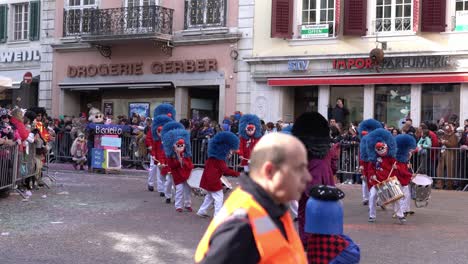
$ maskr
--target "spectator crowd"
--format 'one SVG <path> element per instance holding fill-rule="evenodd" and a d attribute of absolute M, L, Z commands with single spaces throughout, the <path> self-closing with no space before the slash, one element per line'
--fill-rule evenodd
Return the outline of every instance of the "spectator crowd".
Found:
<path fill-rule="evenodd" d="M 86 128 L 89 122 L 87 114 L 82 112 L 77 116 L 70 116 L 62 115 L 57 118 L 49 117 L 44 108 L 36 107 L 27 110 L 15 108 L 11 109 L 0 108 L 0 147 L 18 145 L 20 152 L 29 152 L 29 148 L 34 148 L 34 153 L 38 166 L 42 167 L 46 161 L 47 154 L 52 153 L 61 156 L 72 156 L 75 169 L 84 169 L 86 162 L 85 158 L 88 151 L 81 140 L 86 140 L 87 134 Z M 413 155 L 412 163 L 416 172 L 438 178 L 468 178 L 468 120 L 464 120 L 463 124 L 459 124 L 456 118 L 446 121 L 442 118 L 436 123 L 427 122 L 421 123 L 418 127 L 414 127 L 411 119 L 407 118 L 401 129 L 389 125 L 383 124 L 385 128 L 395 136 L 399 134 L 408 134 L 414 137 L 418 143 L 417 149 Z M 336 168 L 338 180 L 343 182 L 354 183 L 359 182 L 357 153 L 360 137 L 357 132 L 358 122 L 346 122 L 349 111 L 337 100 L 337 106 L 332 110 L 329 120 L 331 142 L 336 150 Z M 221 131 L 230 131 L 238 135 L 241 112 L 237 111 L 229 116 L 225 116 L 221 123 L 207 117 L 196 119 L 183 119 L 179 121 L 190 131 L 191 139 L 201 142 L 193 146 L 199 148 L 201 153 L 206 151 L 208 140 Z M 131 155 L 142 156 L 146 155 L 145 136 L 151 128 L 152 119 L 135 114 L 131 116 L 104 117 L 105 123 L 132 126 L 131 132 L 127 136 L 132 138 L 131 144 L 135 148 L 129 148 L 126 154 L 124 150 L 121 155 Z M 285 123 L 281 120 L 266 123 L 262 120 L 262 134 L 279 132 L 284 128 L 292 124 Z M 436 188 L 443 188 L 452 189 L 463 188 L 465 183 L 458 181 L 436 181 Z M 30 190 L 41 185 L 40 177 L 24 183 L 24 188 Z M 356 168 L 355 174 L 348 169 L 344 173 L 340 173 L 344 165 L 348 168 Z M 351 173 L 352 177 L 346 177 L 346 173 Z"/>

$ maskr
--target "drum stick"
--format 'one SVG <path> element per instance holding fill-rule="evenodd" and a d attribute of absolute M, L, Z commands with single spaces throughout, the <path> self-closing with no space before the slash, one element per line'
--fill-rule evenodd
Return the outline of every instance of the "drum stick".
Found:
<path fill-rule="evenodd" d="M 386 179 L 388 179 L 391 175 L 394 169 L 394 165 L 395 166 L 397 162 L 396 160 L 392 166 L 392 168 L 389 174 Z"/>

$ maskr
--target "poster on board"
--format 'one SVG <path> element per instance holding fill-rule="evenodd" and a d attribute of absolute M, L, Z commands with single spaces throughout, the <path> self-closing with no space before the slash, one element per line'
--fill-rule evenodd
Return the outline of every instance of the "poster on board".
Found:
<path fill-rule="evenodd" d="M 150 103 L 142 102 L 131 102 L 133 103 L 129 103 L 129 118 L 131 118 L 134 113 L 138 114 L 141 117 L 145 117 L 145 118 L 150 116 Z"/>

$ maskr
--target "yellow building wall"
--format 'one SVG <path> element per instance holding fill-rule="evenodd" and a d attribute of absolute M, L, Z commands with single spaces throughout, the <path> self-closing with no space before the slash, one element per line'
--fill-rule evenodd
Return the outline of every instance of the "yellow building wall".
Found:
<path fill-rule="evenodd" d="M 271 22 L 272 0 L 255 0 L 254 30 L 254 40 L 253 57 L 288 56 L 307 56 L 365 54 L 369 53 L 371 49 L 376 48 L 376 40 L 375 36 L 366 36 L 362 37 L 354 36 L 343 36 L 343 5 L 342 5 L 339 34 L 336 38 L 328 38 L 309 40 L 303 40 L 299 39 L 291 40 L 287 40 L 275 38 L 271 38 Z M 405 35 L 379 36 L 379 41 L 386 41 L 388 46 L 386 53 L 394 53 L 405 52 L 412 53 L 429 51 L 434 52 L 468 50 L 468 33 L 416 33 L 410 32 Z M 293 27 L 297 27 L 295 22 Z M 294 14 L 298 11 L 294 10 Z"/>

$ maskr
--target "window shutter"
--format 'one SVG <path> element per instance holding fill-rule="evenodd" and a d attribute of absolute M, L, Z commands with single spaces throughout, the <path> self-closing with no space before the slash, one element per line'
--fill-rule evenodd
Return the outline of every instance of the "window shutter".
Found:
<path fill-rule="evenodd" d="M 340 0 L 336 0 L 335 3 L 335 25 L 334 36 L 338 36 L 341 24 L 340 26 L 341 19 L 340 21 L 341 15 L 341 2 Z"/>
<path fill-rule="evenodd" d="M 31 41 L 39 40 L 40 32 L 40 4 L 39 0 L 34 2 L 30 2 L 30 11 L 29 32 L 29 37 Z"/>
<path fill-rule="evenodd" d="M 441 32 L 445 31 L 446 23 L 445 25 L 446 11 L 446 0 L 422 0 L 422 6 L 421 31 L 426 32 Z"/>
<path fill-rule="evenodd" d="M 414 32 L 418 32 L 419 30 L 420 11 L 419 6 L 420 8 L 420 0 L 413 0 L 413 30 Z"/>
<path fill-rule="evenodd" d="M 8 32 L 8 28 L 7 24 L 8 20 L 8 6 L 6 5 L 0 5 L 0 43 L 3 43 L 7 41 Z"/>
<path fill-rule="evenodd" d="M 367 12 L 367 0 L 345 0 L 344 3 L 344 28 L 343 35 L 355 35 L 362 36 L 366 34 L 367 28 L 366 30 Z"/>
<path fill-rule="evenodd" d="M 293 34 L 292 28 L 293 20 L 293 0 L 272 0 L 272 8 L 271 31 L 271 38 L 284 38 L 291 39 Z"/>

